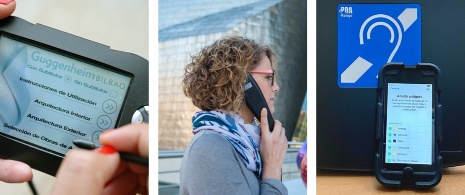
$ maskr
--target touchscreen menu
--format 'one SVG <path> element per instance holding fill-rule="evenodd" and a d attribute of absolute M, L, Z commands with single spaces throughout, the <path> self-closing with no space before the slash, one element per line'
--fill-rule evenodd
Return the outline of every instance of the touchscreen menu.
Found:
<path fill-rule="evenodd" d="M 63 155 L 69 150 L 76 147 L 71 142 L 78 139 L 90 141 L 98 145 L 100 133 L 110 128 L 114 128 L 131 81 L 131 77 L 93 64 L 82 61 L 39 47 L 1 35 L 0 40 L 0 118 L 1 125 L 0 133 L 12 138 L 26 141 L 28 145 Z"/>
<path fill-rule="evenodd" d="M 432 84 L 416 84 L 394 83 L 388 83 L 387 108 L 386 132 L 385 141 L 385 163 L 420 164 L 432 165 L 433 131 L 433 124 L 432 97 L 433 91 Z"/>

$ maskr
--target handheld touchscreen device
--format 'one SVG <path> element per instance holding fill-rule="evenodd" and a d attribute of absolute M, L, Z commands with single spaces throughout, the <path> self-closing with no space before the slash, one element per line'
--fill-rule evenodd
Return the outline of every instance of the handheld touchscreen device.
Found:
<path fill-rule="evenodd" d="M 376 178 L 382 185 L 397 187 L 405 187 L 426 188 L 435 186 L 440 182 L 442 175 L 442 158 L 440 155 L 438 146 L 441 140 L 441 118 L 442 108 L 439 102 L 440 89 L 439 82 L 440 71 L 438 67 L 432 64 L 422 63 L 412 66 L 408 66 L 398 63 L 392 63 L 386 65 L 380 70 L 378 84 L 377 117 L 376 137 L 378 146 L 375 163 Z"/>
<path fill-rule="evenodd" d="M 263 95 L 258 85 L 251 75 L 252 74 L 247 74 L 247 78 L 246 83 L 244 87 L 246 104 L 256 118 L 260 121 L 261 121 L 261 110 L 264 108 L 268 109 L 267 110 L 267 118 L 268 124 L 270 131 L 273 131 L 274 125 L 274 120 L 270 111 Z"/>
<path fill-rule="evenodd" d="M 79 139 L 92 142 L 99 146 L 99 136 L 103 131 L 131 123 L 133 116 L 136 112 L 143 112 L 148 104 L 148 61 L 136 55 L 111 49 L 107 46 L 38 24 L 32 24 L 22 19 L 12 16 L 0 21 L 0 119 L 1 123 L 0 132 L 0 157 L 22 161 L 34 168 L 51 175 L 55 175 L 63 156 L 70 150 L 76 148 L 72 141 Z"/>

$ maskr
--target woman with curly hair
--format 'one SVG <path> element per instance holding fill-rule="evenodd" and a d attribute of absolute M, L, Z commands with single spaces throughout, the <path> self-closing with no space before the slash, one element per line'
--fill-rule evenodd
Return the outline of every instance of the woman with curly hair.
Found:
<path fill-rule="evenodd" d="M 240 37 L 226 37 L 202 49 L 198 55 L 192 56 L 192 62 L 186 65 L 182 84 L 185 95 L 191 99 L 194 105 L 203 110 L 196 113 L 193 117 L 193 131 L 194 135 L 183 157 L 180 174 L 180 194 L 287 194 L 287 190 L 281 181 L 281 171 L 287 148 L 287 140 L 285 134 L 285 130 L 277 119 L 271 133 L 267 123 L 267 113 L 265 107 L 261 112 L 261 121 L 257 121 L 245 103 L 244 94 L 244 84 L 249 73 L 257 83 L 264 96 L 271 113 L 274 113 L 274 98 L 280 87 L 274 80 L 273 62 L 275 55 L 268 46 L 261 45 L 254 41 Z"/>

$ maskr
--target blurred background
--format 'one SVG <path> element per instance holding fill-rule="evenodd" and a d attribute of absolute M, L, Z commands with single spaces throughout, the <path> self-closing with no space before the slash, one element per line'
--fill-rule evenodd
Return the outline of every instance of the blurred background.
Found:
<path fill-rule="evenodd" d="M 199 53 L 201 49 L 219 39 L 229 35 L 236 35 L 248 38 L 270 46 L 277 55 L 278 59 L 276 66 L 276 82 L 280 85 L 280 90 L 275 97 L 275 110 L 274 118 L 281 121 L 286 129 L 286 133 L 289 143 L 289 147 L 283 170 L 283 179 L 290 190 L 295 189 L 305 189 L 296 162 L 296 156 L 298 150 L 306 139 L 307 131 L 307 109 L 306 105 L 307 79 L 307 0 L 192 0 L 188 1 L 180 0 L 158 0 L 158 7 L 158 109 L 159 175 L 159 194 L 177 194 L 179 185 L 179 169 L 183 153 L 193 135 L 191 118 L 198 109 L 183 93 L 181 83 L 185 65 L 191 62 L 190 56 Z"/>
<path fill-rule="evenodd" d="M 88 0 L 72 1 L 50 0 L 16 0 L 17 5 L 16 10 L 13 15 L 24 19 L 32 23 L 38 23 L 72 34 L 103 44 L 109 46 L 113 49 L 133 53 L 147 59 L 149 55 L 148 50 L 148 9 L 148 0 L 129 1 L 117 0 L 102 0 L 96 1 Z M 45 174 L 38 171 L 33 171 L 33 181 L 39 194 L 50 194 L 50 189 L 54 181 L 54 177 Z M 0 194 L 23 195 L 32 194 L 27 183 L 17 184 L 11 184 L 0 182 Z"/>

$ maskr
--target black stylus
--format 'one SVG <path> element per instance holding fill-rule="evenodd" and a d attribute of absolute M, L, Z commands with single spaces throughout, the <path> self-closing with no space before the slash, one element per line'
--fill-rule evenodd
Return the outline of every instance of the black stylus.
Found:
<path fill-rule="evenodd" d="M 121 159 L 126 161 L 146 166 L 148 166 L 148 158 L 141 157 L 130 153 L 123 152 L 119 152 Z M 96 146 L 94 143 L 82 140 L 77 140 L 73 141 L 74 146 L 75 145 L 79 148 L 83 149 L 90 150 L 97 148 L 97 144 Z"/>

